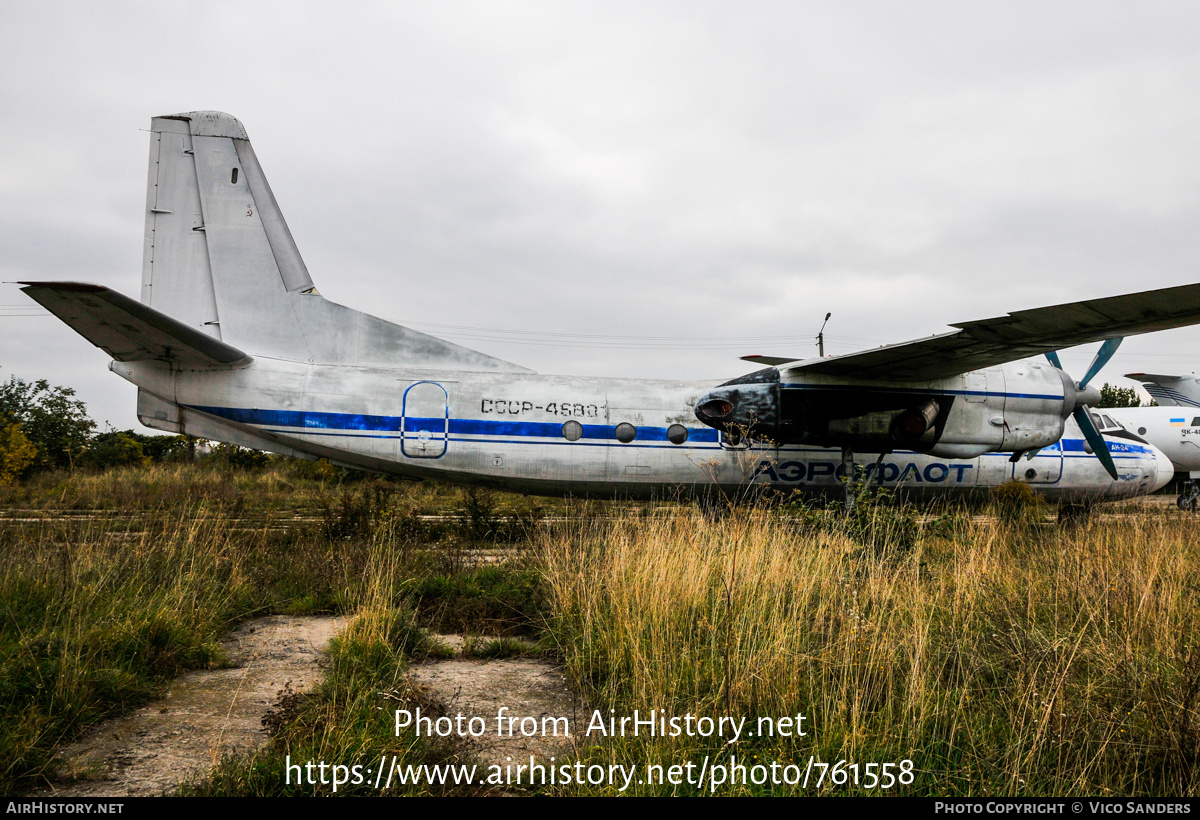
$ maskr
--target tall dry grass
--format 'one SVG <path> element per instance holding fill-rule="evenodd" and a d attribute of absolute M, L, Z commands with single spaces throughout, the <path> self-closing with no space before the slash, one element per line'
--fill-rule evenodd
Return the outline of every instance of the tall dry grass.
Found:
<path fill-rule="evenodd" d="M 672 715 L 807 716 L 808 738 L 752 738 L 734 746 L 694 739 L 619 741 L 595 754 L 669 764 L 707 754 L 738 759 L 872 762 L 915 761 L 916 781 L 901 792 L 927 794 L 1191 794 L 1200 740 L 1200 651 L 1197 647 L 1197 549 L 1189 521 L 1174 516 L 1105 520 L 1067 531 L 1024 523 L 973 523 L 965 516 L 952 517 L 918 534 L 912 547 L 893 537 L 872 539 L 872 529 L 780 517 L 761 510 L 741 511 L 715 523 L 683 509 L 672 516 L 634 521 L 590 521 L 543 538 L 542 548 L 555 618 L 552 629 L 571 676 L 600 704 L 620 716 L 656 708 Z M 879 532 L 885 532 L 889 514 L 882 511 Z"/>

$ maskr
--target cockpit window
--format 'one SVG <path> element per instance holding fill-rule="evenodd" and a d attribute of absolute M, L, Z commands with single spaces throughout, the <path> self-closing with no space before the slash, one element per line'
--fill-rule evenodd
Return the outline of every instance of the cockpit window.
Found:
<path fill-rule="evenodd" d="M 754 372 L 731 380 L 724 383 L 719 386 L 727 386 L 743 384 L 754 384 L 778 382 L 780 379 L 780 374 L 778 369 L 774 367 L 769 367 Z"/>
<path fill-rule="evenodd" d="M 1114 420 L 1106 414 L 1092 412 L 1090 415 L 1095 426 L 1098 432 L 1119 431 L 1123 431 L 1126 429 L 1120 423 Z"/>

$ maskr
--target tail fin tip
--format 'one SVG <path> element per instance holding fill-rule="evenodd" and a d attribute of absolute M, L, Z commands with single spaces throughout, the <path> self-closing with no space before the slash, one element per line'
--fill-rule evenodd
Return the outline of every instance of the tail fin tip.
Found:
<path fill-rule="evenodd" d="M 249 140 L 248 135 L 240 121 L 231 115 L 220 111 L 194 111 L 190 112 L 157 116 L 154 120 L 182 120 L 190 122 L 191 133 L 195 136 L 222 137 L 245 140 Z"/>

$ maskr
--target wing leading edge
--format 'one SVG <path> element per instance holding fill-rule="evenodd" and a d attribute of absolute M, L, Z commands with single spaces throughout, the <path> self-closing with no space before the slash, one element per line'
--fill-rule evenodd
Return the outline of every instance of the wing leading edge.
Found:
<path fill-rule="evenodd" d="M 916 381 L 934 380 L 1082 344 L 1186 326 L 1200 322 L 1200 284 L 1195 284 L 1020 311 L 996 318 L 951 325 L 959 330 L 922 339 L 836 357 L 798 361 L 785 367 L 790 370 L 853 378 Z"/>

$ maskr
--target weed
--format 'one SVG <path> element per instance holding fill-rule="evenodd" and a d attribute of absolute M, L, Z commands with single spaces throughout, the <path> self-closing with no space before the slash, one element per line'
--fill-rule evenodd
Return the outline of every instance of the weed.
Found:
<path fill-rule="evenodd" d="M 537 644 L 511 637 L 493 638 L 481 638 L 469 635 L 464 641 L 462 653 L 465 657 L 470 657 L 491 660 L 520 657 L 538 657 L 546 654 L 544 649 Z"/>
<path fill-rule="evenodd" d="M 484 633 L 510 636 L 535 632 L 543 619 L 544 598 L 540 573 L 531 568 L 501 564 L 481 566 L 453 574 L 438 574 L 413 581 L 407 591 L 423 623 L 439 632 Z"/>
<path fill-rule="evenodd" d="M 1027 483 L 1014 480 L 1003 483 L 991 490 L 991 512 L 1005 525 L 1011 527 L 1024 527 L 1043 522 L 1045 515 L 1046 504 Z"/>
<path fill-rule="evenodd" d="M 859 491 L 853 508 L 839 520 L 845 533 L 862 546 L 862 554 L 874 557 L 904 557 L 911 553 L 921 535 L 921 520 L 914 506 L 908 501 L 898 498 L 893 491 L 882 487 L 867 487 Z"/>
<path fill-rule="evenodd" d="M 465 519 L 465 533 L 470 539 L 479 541 L 487 539 L 494 535 L 497 528 L 497 520 L 495 512 L 495 495 L 490 489 L 473 485 L 462 491 L 461 512 Z"/>

